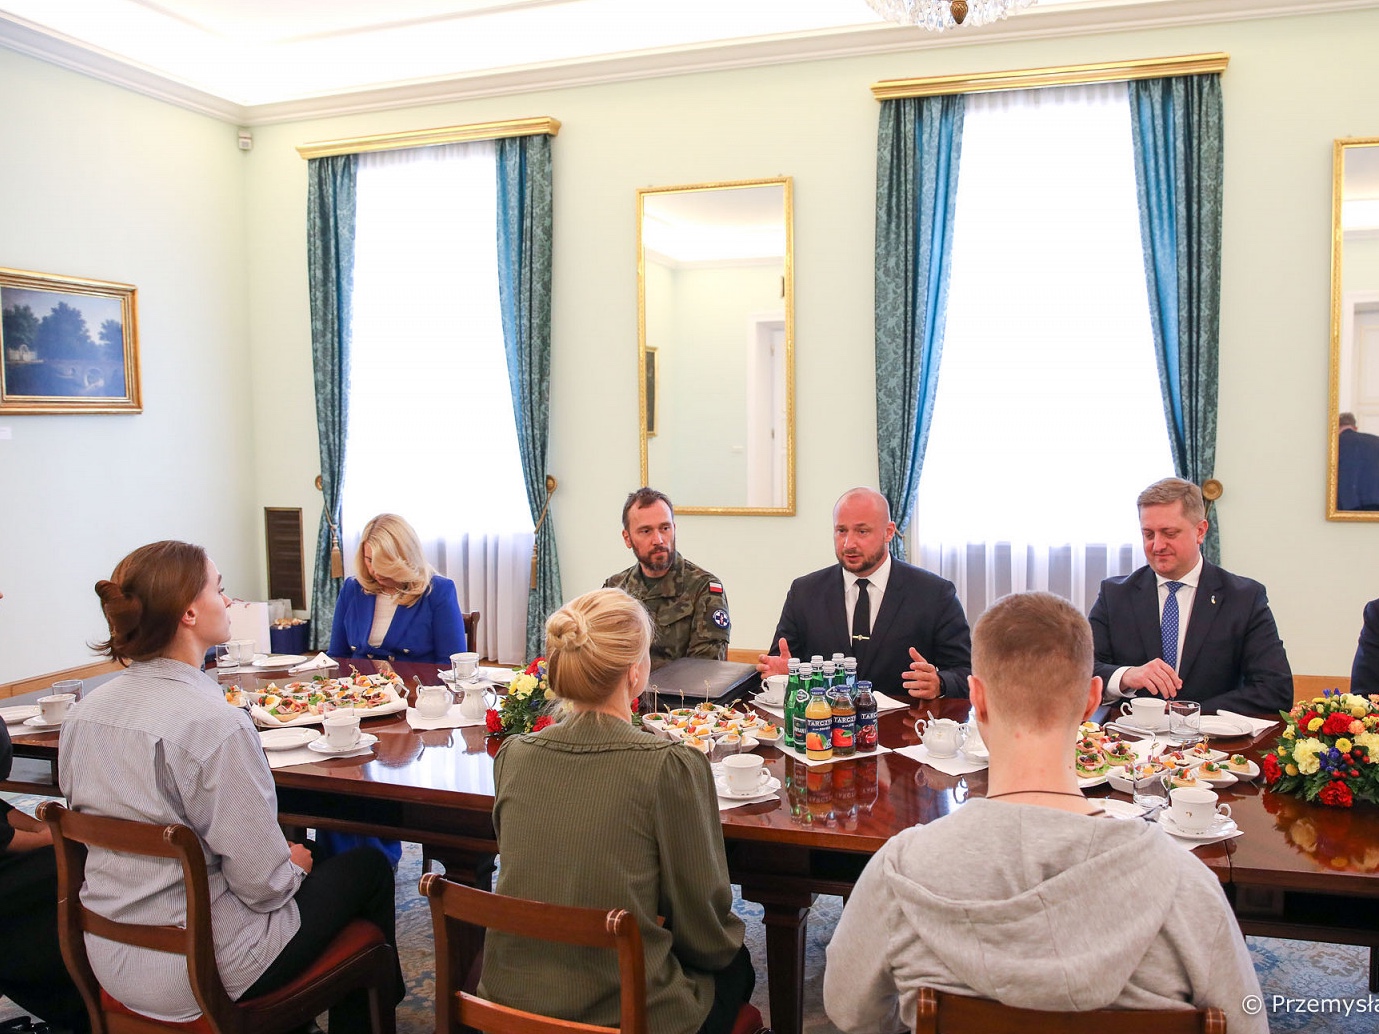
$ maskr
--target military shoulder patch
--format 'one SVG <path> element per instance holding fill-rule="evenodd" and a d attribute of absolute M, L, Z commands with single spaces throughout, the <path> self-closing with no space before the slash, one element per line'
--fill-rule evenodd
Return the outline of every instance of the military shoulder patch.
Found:
<path fill-rule="evenodd" d="M 710 581 L 708 585 L 709 591 L 716 594 L 724 594 L 724 588 L 720 581 L 714 581 Z"/>
<path fill-rule="evenodd" d="M 718 627 L 725 630 L 729 629 L 730 625 L 730 620 L 727 611 L 721 608 L 717 608 L 710 616 L 711 621 Z"/>

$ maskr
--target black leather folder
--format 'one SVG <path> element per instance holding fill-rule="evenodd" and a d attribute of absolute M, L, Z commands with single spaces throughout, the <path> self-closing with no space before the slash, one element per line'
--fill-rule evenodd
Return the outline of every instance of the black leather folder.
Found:
<path fill-rule="evenodd" d="M 754 665 L 701 658 L 685 657 L 671 662 L 651 673 L 647 692 L 653 697 L 653 710 L 665 710 L 703 701 L 728 704 L 747 695 L 760 686 L 760 677 Z"/>

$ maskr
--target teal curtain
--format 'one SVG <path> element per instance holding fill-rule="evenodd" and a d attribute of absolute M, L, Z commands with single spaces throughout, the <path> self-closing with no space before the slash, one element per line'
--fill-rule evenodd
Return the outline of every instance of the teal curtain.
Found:
<path fill-rule="evenodd" d="M 315 398 L 322 486 L 324 504 L 319 528 L 312 585 L 311 610 L 313 649 L 322 650 L 329 644 L 332 619 L 342 580 L 330 576 L 331 523 L 339 526 L 341 482 L 344 464 L 348 369 L 354 263 L 356 155 L 310 159 L 307 231 L 310 309 Z"/>
<path fill-rule="evenodd" d="M 1222 100 L 1219 74 L 1212 74 L 1128 82 L 1144 258 L 1157 363 L 1176 475 L 1199 484 L 1214 475 L 1217 423 L 1223 148 Z M 1219 527 L 1214 513 L 1203 554 L 1215 564 L 1220 562 Z"/>
<path fill-rule="evenodd" d="M 549 422 L 552 225 L 552 177 L 551 138 L 545 134 L 497 140 L 498 232 L 498 265 L 504 341 L 525 485 L 533 523 L 539 523 L 536 536 L 535 584 L 529 594 L 527 618 L 527 657 L 534 658 L 544 650 L 544 622 L 561 604 L 562 594 L 553 518 L 548 509 L 547 464 Z"/>
<path fill-rule="evenodd" d="M 879 125 L 875 257 L 875 353 L 879 490 L 888 499 L 898 532 L 890 544 L 893 556 L 905 560 L 903 534 L 909 522 L 924 458 L 936 394 L 943 345 L 965 97 L 956 95 L 883 101 Z"/>

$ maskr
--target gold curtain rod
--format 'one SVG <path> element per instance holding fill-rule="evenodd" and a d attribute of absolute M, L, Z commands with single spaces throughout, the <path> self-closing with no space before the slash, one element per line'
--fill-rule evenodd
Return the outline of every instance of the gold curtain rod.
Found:
<path fill-rule="evenodd" d="M 1230 55 L 1218 52 L 1161 58 L 1050 67 L 987 73 L 884 80 L 872 84 L 871 90 L 878 101 L 914 97 L 997 91 L 1216 73 L 1225 72 Z"/>
<path fill-rule="evenodd" d="M 453 143 L 534 135 L 557 135 L 561 125 L 557 119 L 550 117 L 526 118 L 392 133 L 303 144 L 297 147 L 300 157 L 309 159 L 348 154 L 373 152 L 431 146 Z"/>

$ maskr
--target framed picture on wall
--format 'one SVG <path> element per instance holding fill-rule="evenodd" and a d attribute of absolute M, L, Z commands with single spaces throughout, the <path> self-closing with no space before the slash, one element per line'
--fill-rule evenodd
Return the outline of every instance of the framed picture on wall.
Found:
<path fill-rule="evenodd" d="M 657 394 L 658 378 L 657 349 L 653 347 L 646 347 L 645 352 L 645 365 L 646 433 L 647 437 L 654 437 L 657 433 Z"/>
<path fill-rule="evenodd" d="M 142 411 L 138 357 L 136 289 L 133 285 L 0 268 L 0 414 L 135 413 Z"/>

